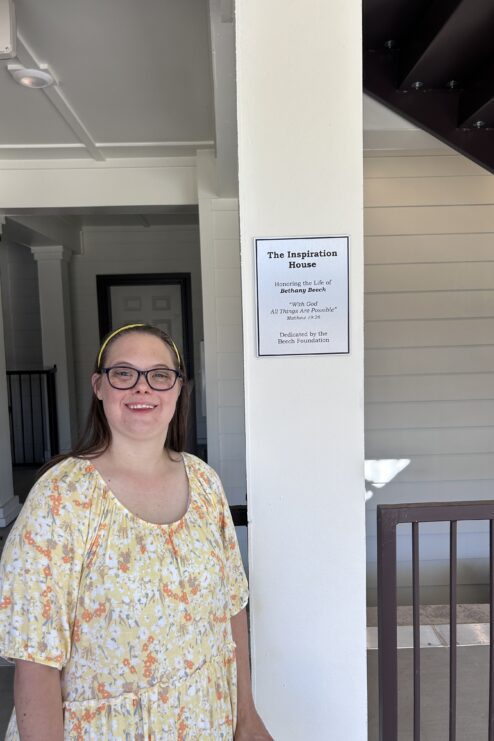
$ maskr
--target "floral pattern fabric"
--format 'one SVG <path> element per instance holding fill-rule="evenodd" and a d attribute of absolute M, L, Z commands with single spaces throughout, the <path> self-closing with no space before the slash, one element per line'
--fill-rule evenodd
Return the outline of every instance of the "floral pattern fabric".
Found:
<path fill-rule="evenodd" d="M 236 717 L 236 661 L 229 620 L 247 603 L 247 585 L 227 501 L 216 473 L 195 456 L 183 454 L 189 485 L 189 506 L 183 518 L 169 525 L 157 525 L 138 518 L 119 502 L 89 460 L 70 458 L 50 469 L 33 488 L 6 543 L 0 568 L 0 656 L 38 662 L 61 670 L 65 739 L 80 741 L 112 739 L 189 741 L 197 739 L 232 740 Z M 14 710 L 5 739 L 19 739 Z"/>

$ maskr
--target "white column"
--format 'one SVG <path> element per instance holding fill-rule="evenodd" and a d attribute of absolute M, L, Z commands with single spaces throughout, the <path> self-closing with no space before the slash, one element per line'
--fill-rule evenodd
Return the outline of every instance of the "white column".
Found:
<path fill-rule="evenodd" d="M 2 281 L 0 276 L 0 424 L 2 443 L 0 447 L 0 527 L 5 527 L 18 515 L 21 506 L 17 496 L 14 496 L 10 434 L 7 381 L 6 373 L 5 350 L 2 294 L 1 285 Z M 0 220 L 0 236 L 2 232 L 2 224 Z"/>
<path fill-rule="evenodd" d="M 241 257 L 244 347 L 253 679 L 257 704 L 274 738 L 289 741 L 324 739 L 363 741 L 367 738 L 366 715 L 365 572 L 363 409 L 363 282 L 361 48 L 361 4 L 355 0 L 237 0 L 236 23 Z M 257 357 L 254 237 L 350 235 L 350 355 Z"/>
<path fill-rule="evenodd" d="M 70 451 L 76 435 L 76 412 L 74 380 L 70 298 L 68 269 L 71 255 L 70 251 L 59 245 L 30 247 L 38 267 L 39 292 L 42 335 L 43 361 L 44 367 L 57 366 L 56 383 L 60 452 Z"/>

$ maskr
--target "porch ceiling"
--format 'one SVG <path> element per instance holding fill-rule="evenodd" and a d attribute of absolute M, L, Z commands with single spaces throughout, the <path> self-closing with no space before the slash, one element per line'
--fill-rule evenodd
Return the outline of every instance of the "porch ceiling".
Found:
<path fill-rule="evenodd" d="M 17 58 L 0 61 L 0 159 L 79 158 L 102 160 L 115 157 L 195 154 L 196 150 L 214 145 L 213 85 L 210 53 L 210 20 L 208 3 L 202 0 L 146 0 L 140 3 L 133 0 L 85 0 L 81 3 L 62 0 L 16 0 Z M 25 89 L 16 83 L 6 69 L 13 63 L 30 67 L 47 63 L 59 84 L 42 90 Z"/>

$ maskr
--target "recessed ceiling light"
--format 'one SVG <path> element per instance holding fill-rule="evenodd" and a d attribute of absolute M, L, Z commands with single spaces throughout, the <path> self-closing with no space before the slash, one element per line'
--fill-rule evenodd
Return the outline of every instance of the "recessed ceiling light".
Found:
<path fill-rule="evenodd" d="M 33 88 L 44 88 L 54 84 L 55 80 L 53 76 L 47 69 L 29 68 L 21 67 L 17 65 L 8 65 L 8 70 L 17 83 L 26 87 Z"/>

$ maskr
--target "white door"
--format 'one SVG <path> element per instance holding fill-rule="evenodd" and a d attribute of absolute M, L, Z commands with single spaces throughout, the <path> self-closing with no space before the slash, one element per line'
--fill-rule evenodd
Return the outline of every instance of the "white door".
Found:
<path fill-rule="evenodd" d="M 158 285 L 121 285 L 111 286 L 110 293 L 112 325 L 111 330 L 124 325 L 143 322 L 158 327 L 166 332 L 172 337 L 183 357 L 183 324 L 181 286 L 177 284 L 170 284 Z"/>

